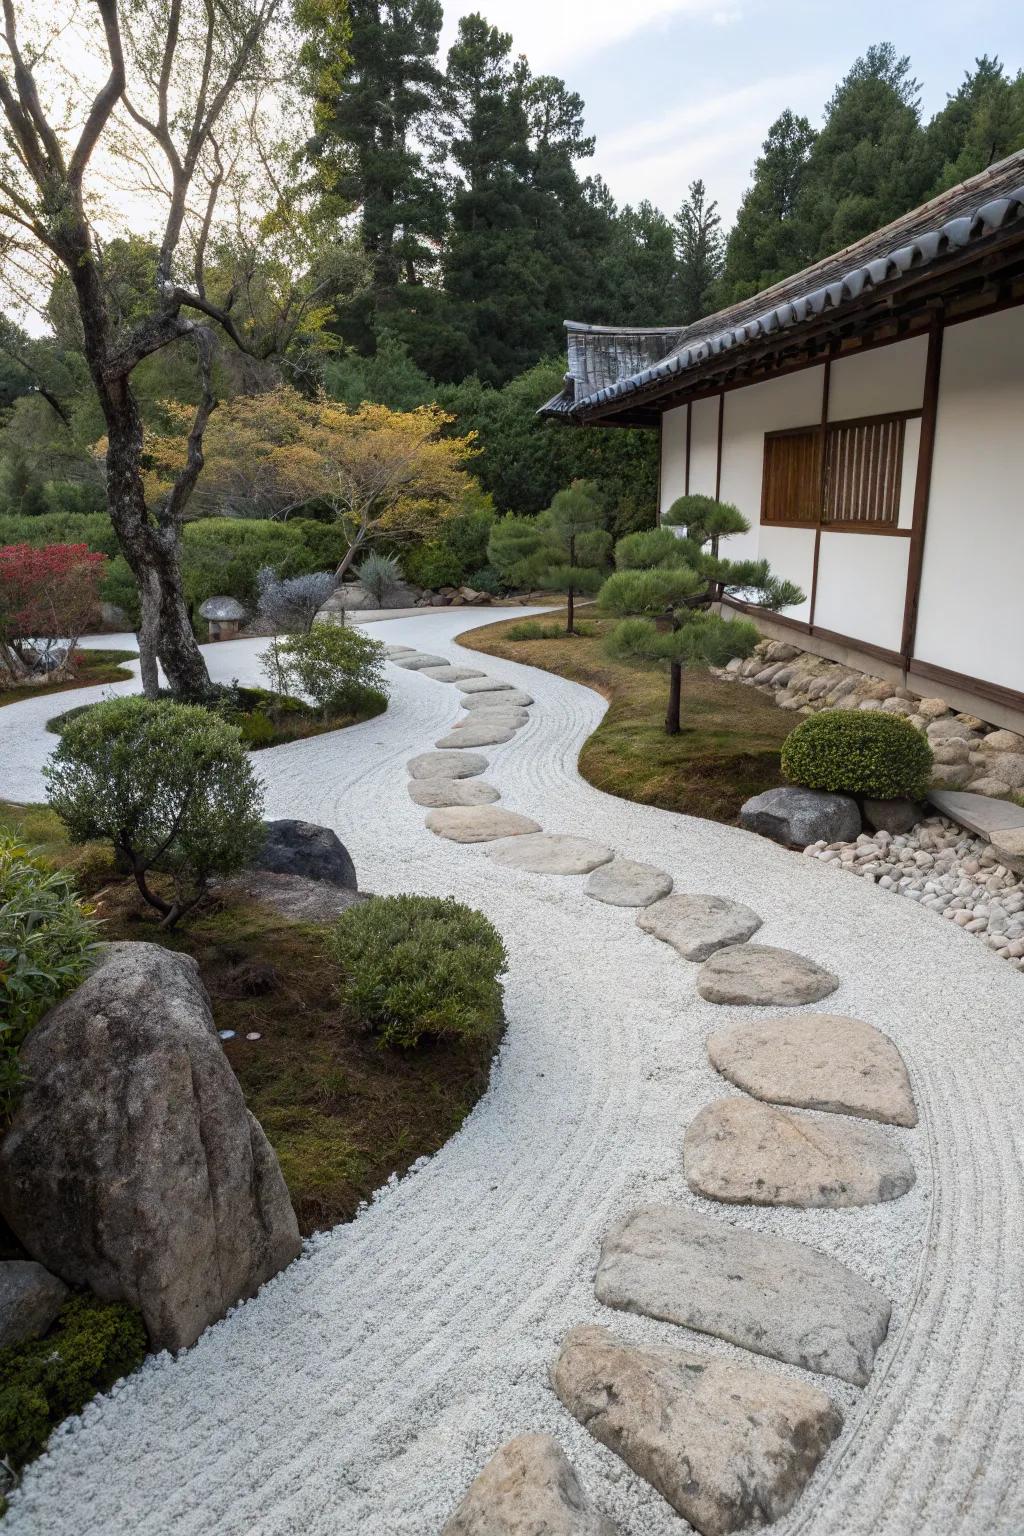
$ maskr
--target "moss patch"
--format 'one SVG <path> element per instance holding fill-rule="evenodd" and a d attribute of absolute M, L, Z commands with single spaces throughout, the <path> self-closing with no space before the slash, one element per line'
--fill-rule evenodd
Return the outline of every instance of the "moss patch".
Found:
<path fill-rule="evenodd" d="M 751 689 L 718 679 L 707 672 L 687 671 L 683 681 L 682 733 L 670 738 L 663 730 L 668 691 L 668 676 L 659 666 L 611 661 L 604 653 L 601 640 L 613 623 L 586 612 L 586 636 L 508 640 L 509 629 L 527 627 L 515 620 L 474 630 L 457 638 L 468 649 L 519 661 L 587 685 L 611 701 L 603 721 L 581 750 L 578 767 L 585 778 L 600 789 L 619 797 L 727 823 L 735 822 L 744 800 L 781 782 L 780 748 L 793 725 L 793 717 Z"/>
<path fill-rule="evenodd" d="M 34 683 L 0 689 L 0 707 L 46 694 L 56 694 L 70 690 L 125 680 L 132 676 L 131 670 L 122 663 L 138 658 L 136 652 L 116 650 L 84 649 L 75 653 L 74 675 L 70 679 L 64 676 Z"/>

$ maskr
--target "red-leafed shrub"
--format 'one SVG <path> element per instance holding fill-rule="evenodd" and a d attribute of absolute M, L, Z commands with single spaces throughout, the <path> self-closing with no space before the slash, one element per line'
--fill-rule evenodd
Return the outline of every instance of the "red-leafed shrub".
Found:
<path fill-rule="evenodd" d="M 55 661 L 63 670 L 71 666 L 77 641 L 96 617 L 99 582 L 107 556 L 90 551 L 86 544 L 53 544 L 37 549 L 26 543 L 0 547 L 0 670 L 15 678 L 32 671 L 52 668 Z"/>

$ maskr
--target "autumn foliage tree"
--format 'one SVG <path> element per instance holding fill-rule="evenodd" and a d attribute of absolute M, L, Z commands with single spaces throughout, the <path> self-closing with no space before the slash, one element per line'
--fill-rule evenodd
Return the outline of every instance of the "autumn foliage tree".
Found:
<path fill-rule="evenodd" d="M 210 422 L 205 435 L 204 492 L 224 510 L 237 516 L 283 518 L 309 506 L 327 510 L 341 527 L 347 545 L 336 574 L 342 578 L 355 559 L 375 543 L 402 544 L 432 538 L 475 489 L 467 468 L 475 452 L 472 433 L 463 437 L 442 435 L 455 419 L 432 404 L 404 412 L 369 403 L 355 410 L 320 396 L 310 400 L 288 385 L 263 394 L 224 403 Z M 171 475 L 185 450 L 182 439 L 151 439 L 147 445 L 155 494 L 162 475 Z M 185 423 L 185 412 L 170 404 L 167 410 Z"/>
<path fill-rule="evenodd" d="M 72 664 L 75 647 L 82 633 L 95 621 L 99 599 L 98 588 L 106 555 L 91 552 L 86 545 L 53 544 L 38 549 L 21 543 L 0 548 L 0 672 L 10 680 L 22 678 L 38 667 L 41 654 L 57 641 L 66 644 L 61 663 L 65 669 Z"/>

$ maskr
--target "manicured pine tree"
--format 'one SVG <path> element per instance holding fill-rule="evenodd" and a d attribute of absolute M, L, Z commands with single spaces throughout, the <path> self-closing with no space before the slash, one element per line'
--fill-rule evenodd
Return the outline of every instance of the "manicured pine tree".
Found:
<path fill-rule="evenodd" d="M 611 538 L 603 528 L 604 514 L 595 486 L 585 481 L 575 481 L 571 487 L 556 493 L 549 509 L 537 519 L 543 526 L 547 541 L 545 552 L 547 561 L 536 577 L 541 589 L 567 593 L 566 634 L 575 634 L 575 597 L 595 593 L 601 585 L 611 546 Z"/>
<path fill-rule="evenodd" d="M 599 609 L 622 620 L 608 636 L 606 646 L 613 658 L 667 662 L 670 678 L 665 734 L 680 733 L 682 682 L 685 667 L 721 666 L 734 657 L 749 655 L 760 636 L 754 625 L 745 619 L 726 620 L 710 609 L 725 596 L 739 594 L 772 612 L 802 602 L 804 594 L 793 584 L 773 576 L 766 561 L 731 561 L 718 555 L 719 540 L 749 530 L 749 524 L 736 507 L 701 496 L 680 497 L 663 516 L 663 527 L 630 535 L 618 542 L 615 552 L 616 571 L 604 584 L 598 596 Z M 681 537 L 672 532 L 673 526 L 684 530 Z"/>

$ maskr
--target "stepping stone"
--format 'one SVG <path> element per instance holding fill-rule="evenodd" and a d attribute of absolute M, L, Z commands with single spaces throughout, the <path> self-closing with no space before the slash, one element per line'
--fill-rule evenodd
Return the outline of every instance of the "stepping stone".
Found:
<path fill-rule="evenodd" d="M 500 799 L 500 794 L 496 787 L 480 779 L 455 780 L 439 778 L 410 780 L 407 791 L 415 803 L 425 807 L 472 806 L 492 803 Z"/>
<path fill-rule="evenodd" d="M 990 840 L 995 833 L 1024 828 L 1024 807 L 1009 801 L 995 799 L 973 792 L 932 789 L 928 792 L 927 799 L 938 812 L 971 831 Z"/>
<path fill-rule="evenodd" d="M 454 683 L 467 679 L 485 676 L 480 670 L 454 665 L 444 665 L 442 666 L 433 666 L 421 669 L 423 674 L 441 682 Z"/>
<path fill-rule="evenodd" d="M 738 1023 L 714 1035 L 707 1044 L 711 1063 L 724 1077 L 758 1099 L 806 1109 L 832 1112 L 908 1127 L 917 1125 L 917 1113 L 905 1064 L 894 1044 L 874 1026 L 854 1018 L 824 1013 L 804 1013 L 787 1017 Z"/>
<path fill-rule="evenodd" d="M 441 1536 L 618 1536 L 617 1528 L 593 1506 L 585 1494 L 571 1464 L 552 1435 L 524 1434 L 503 1445 L 488 1461 L 441 1532 Z"/>
<path fill-rule="evenodd" d="M 496 709 L 477 710 L 455 722 L 453 729 L 458 730 L 483 723 L 504 725 L 517 729 L 528 722 L 529 716 L 525 709 L 495 708 Z"/>
<path fill-rule="evenodd" d="M 491 851 L 490 856 L 501 864 L 535 873 L 566 875 L 587 874 L 613 858 L 612 850 L 588 839 L 565 835 L 537 833 Z"/>
<path fill-rule="evenodd" d="M 461 693 L 468 695 L 480 692 L 510 690 L 514 686 L 482 673 L 477 677 L 458 684 Z"/>
<path fill-rule="evenodd" d="M 748 1526 L 774 1522 L 792 1508 L 842 1424 L 842 1415 L 821 1389 L 719 1358 L 659 1345 L 637 1347 L 622 1342 L 606 1328 L 586 1325 L 570 1331 L 552 1371 L 552 1386 L 562 1402 L 596 1439 L 621 1457 L 637 1474 L 647 1479 L 702 1536 L 722 1536 Z"/>
<path fill-rule="evenodd" d="M 501 707 L 529 708 L 534 702 L 533 697 L 524 691 L 504 684 L 470 694 L 464 694 L 462 701 L 463 708 L 475 711 Z"/>
<path fill-rule="evenodd" d="M 669 944 L 685 959 L 696 962 L 704 961 L 718 949 L 744 943 L 761 925 L 761 918 L 748 907 L 716 895 L 695 895 L 678 893 L 667 897 L 639 914 L 636 920 L 640 928 Z"/>
<path fill-rule="evenodd" d="M 758 945 L 743 944 L 721 949 L 703 963 L 697 979 L 697 991 L 708 1001 L 727 1004 L 774 1005 L 797 1005 L 815 1002 L 835 991 L 839 985 L 839 979 L 804 956 L 784 949 Z"/>
<path fill-rule="evenodd" d="M 476 806 L 457 806 L 431 810 L 426 818 L 426 827 L 438 835 L 460 843 L 476 843 L 540 832 L 540 825 L 536 821 L 498 806 L 485 804 Z"/>
<path fill-rule="evenodd" d="M 645 907 L 663 898 L 672 890 L 672 877 L 654 866 L 621 857 L 616 857 L 592 873 L 586 884 L 585 893 L 595 899 L 610 904 L 625 907 Z"/>
<path fill-rule="evenodd" d="M 434 743 L 440 749 L 457 749 L 506 743 L 512 739 L 516 729 L 489 721 L 478 722 L 470 720 L 463 729 L 454 729 Z"/>
<path fill-rule="evenodd" d="M 684 1173 L 692 1189 L 710 1198 L 729 1203 L 837 1208 L 882 1203 L 902 1197 L 912 1186 L 916 1177 L 910 1157 L 894 1137 L 876 1126 L 786 1112 L 747 1098 L 723 1098 L 703 1108 L 690 1124 L 685 1135 L 683 1153 Z"/>
<path fill-rule="evenodd" d="M 810 1371 L 836 1376 L 860 1386 L 868 1381 L 877 1349 L 886 1337 L 892 1308 L 886 1296 L 842 1264 L 805 1244 L 729 1226 L 675 1206 L 651 1206 L 629 1213 L 605 1237 L 595 1284 L 596 1296 L 605 1305 L 675 1323 Z"/>
<path fill-rule="evenodd" d="M 448 665 L 444 658 L 423 653 L 413 653 L 412 655 L 398 657 L 393 664 L 405 669 L 414 670 L 433 668 Z"/>
<path fill-rule="evenodd" d="M 410 776 L 415 779 L 457 779 L 471 777 L 483 772 L 488 765 L 486 757 L 470 752 L 456 752 L 437 751 L 420 754 L 409 761 L 407 766 Z"/>
<path fill-rule="evenodd" d="M 391 659 L 401 656 L 417 654 L 414 647 L 397 644 L 388 644 L 384 646 L 384 654 L 387 659 Z"/>

